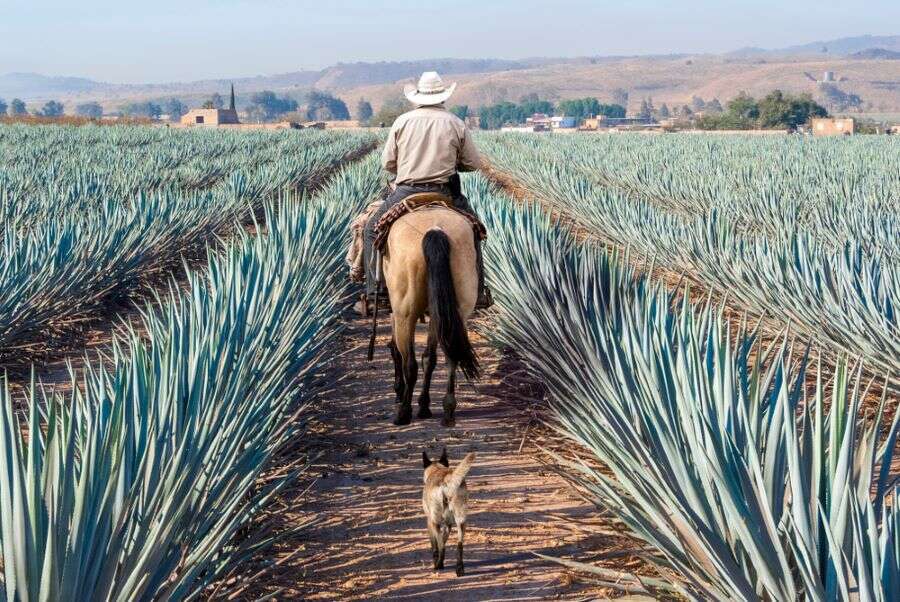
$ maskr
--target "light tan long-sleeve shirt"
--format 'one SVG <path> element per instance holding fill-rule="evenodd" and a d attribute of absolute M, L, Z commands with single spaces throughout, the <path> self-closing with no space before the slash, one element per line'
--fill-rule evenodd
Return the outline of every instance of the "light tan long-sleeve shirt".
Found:
<path fill-rule="evenodd" d="M 481 167 L 481 158 L 463 121 L 440 105 L 431 107 L 419 107 L 398 117 L 391 128 L 382 156 L 382 166 L 389 172 L 396 174 L 395 184 L 426 183 L 446 183 L 455 172 L 474 171 Z"/>

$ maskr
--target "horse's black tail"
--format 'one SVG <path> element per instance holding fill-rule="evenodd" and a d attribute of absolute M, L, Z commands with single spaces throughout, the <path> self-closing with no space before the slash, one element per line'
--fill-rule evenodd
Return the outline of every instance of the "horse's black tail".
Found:
<path fill-rule="evenodd" d="M 466 327 L 460 314 L 450 264 L 450 242 L 445 232 L 438 229 L 431 229 L 425 233 L 422 244 L 427 271 L 430 324 L 443 351 L 450 360 L 456 362 L 468 379 L 477 379 L 479 372 L 478 360 L 469 340 Z"/>

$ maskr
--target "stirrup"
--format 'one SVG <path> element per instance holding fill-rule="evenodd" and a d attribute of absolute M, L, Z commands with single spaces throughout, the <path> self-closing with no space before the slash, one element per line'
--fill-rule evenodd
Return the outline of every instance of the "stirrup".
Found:
<path fill-rule="evenodd" d="M 377 296 L 379 308 L 390 310 L 391 306 L 390 302 L 389 293 L 385 283 L 383 281 L 378 283 L 378 292 Z M 369 296 L 367 293 L 367 298 L 371 306 L 376 295 Z"/>
<path fill-rule="evenodd" d="M 361 315 L 365 317 L 369 317 L 374 309 L 374 299 L 363 293 L 354 305 L 354 309 Z M 384 293 L 379 293 L 378 300 L 378 306 L 380 310 L 391 311 L 391 304 L 386 292 Z"/>
<path fill-rule="evenodd" d="M 379 295 L 378 305 L 379 309 L 391 311 L 391 308 L 390 300 L 387 296 L 387 294 Z"/>

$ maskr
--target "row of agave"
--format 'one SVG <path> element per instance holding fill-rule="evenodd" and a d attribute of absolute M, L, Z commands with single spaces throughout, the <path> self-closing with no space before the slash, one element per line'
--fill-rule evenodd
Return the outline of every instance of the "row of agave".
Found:
<path fill-rule="evenodd" d="M 50 127 L 0 126 L 0 156 L 4 160 L 0 172 L 0 195 L 11 198 L 0 207 L 0 216 L 5 224 L 15 222 L 23 226 L 35 224 L 51 215 L 82 213 L 94 206 L 113 200 L 126 204 L 138 194 L 153 191 L 181 193 L 199 190 L 217 189 L 225 192 L 234 187 L 231 176 L 240 174 L 244 189 L 259 192 L 285 186 L 297 186 L 312 173 L 328 166 L 343 145 L 345 154 L 372 143 L 376 137 L 368 133 L 338 133 L 318 131 L 290 132 L 232 132 L 213 129 L 187 130 L 141 127 Z"/>
<path fill-rule="evenodd" d="M 558 161 L 548 162 L 538 151 L 565 149 L 571 144 L 582 145 L 590 136 L 560 137 L 544 142 L 522 142 L 523 137 L 505 137 L 489 142 L 494 165 L 512 174 L 536 196 L 587 230 L 599 233 L 604 239 L 631 249 L 726 295 L 747 311 L 789 321 L 804 335 L 818 338 L 827 348 L 863 357 L 872 365 L 895 376 L 900 372 L 900 294 L 900 265 L 879 253 L 870 253 L 861 241 L 852 238 L 824 244 L 818 233 L 784 229 L 778 237 L 746 232 L 725 214 L 714 209 L 702 215 L 685 215 L 666 209 L 646 196 L 600 183 Z M 848 215 L 864 213 L 864 207 L 850 206 L 842 208 Z M 508 142 L 515 150 L 503 150 Z M 900 241 L 895 229 L 892 238 Z"/>
<path fill-rule="evenodd" d="M 811 139 L 799 137 L 770 138 L 723 136 L 567 136 L 563 141 L 538 137 L 485 138 L 499 159 L 523 153 L 554 157 L 554 162 L 588 180 L 638 194 L 672 211 L 691 216 L 717 212 L 746 231 L 775 237 L 799 229 L 815 235 L 825 244 L 855 239 L 868 251 L 900 260 L 900 211 L 894 201 L 900 196 L 900 142 L 888 137 L 859 137 L 851 139 Z"/>
<path fill-rule="evenodd" d="M 241 231 L 221 255 L 210 253 L 205 271 L 189 274 L 189 292 L 173 290 L 143 311 L 143 338 L 132 332 L 118 338 L 107 361 L 86 359 L 85 374 L 72 376 L 71 396 L 49 395 L 33 384 L 28 399 L 27 429 L 23 435 L 6 388 L 0 394 L 0 535 L 6 599 L 27 602 L 58 599 L 112 601 L 197 599 L 205 587 L 266 541 L 234 538 L 272 496 L 291 481 L 295 473 L 256 485 L 271 455 L 287 440 L 303 435 L 292 413 L 303 401 L 304 386 L 321 359 L 322 351 L 338 330 L 335 308 L 347 293 L 347 283 L 340 277 L 342 252 L 350 217 L 384 186 L 375 156 L 344 168 L 315 198 L 288 198 L 277 207 L 266 204 L 267 233 L 256 238 Z"/>
<path fill-rule="evenodd" d="M 264 163 L 231 173 L 210 190 L 185 192 L 171 187 L 154 191 L 154 182 L 147 182 L 148 192 L 140 192 L 129 198 L 104 196 L 121 184 L 114 165 L 103 165 L 92 176 L 110 185 L 70 187 L 69 194 L 59 194 L 66 171 L 53 162 L 33 177 L 43 177 L 42 194 L 7 188 L 0 200 L 6 207 L 38 206 L 50 209 L 30 213 L 30 227 L 10 221 L 2 226 L 2 253 L 0 257 L 0 353 L 7 353 L 33 340 L 38 332 L 86 314 L 116 294 L 132 287 L 136 280 L 162 261 L 177 259 L 183 250 L 201 244 L 259 205 L 263 199 L 285 188 L 301 187 L 307 179 L 319 176 L 349 155 L 373 144 L 372 136 L 290 132 L 279 135 L 268 133 L 273 144 L 286 140 L 290 141 L 279 149 L 296 148 L 296 152 L 279 160 L 275 167 Z M 68 210 L 53 207 L 49 199 L 55 196 Z M 191 134 L 215 140 L 215 133 L 201 132 Z M 104 132 L 122 136 L 117 128 L 102 128 Z M 139 137 L 146 128 L 127 128 Z M 149 161 L 155 151 L 144 149 Z M 127 180 L 122 189 L 128 189 L 134 184 Z M 96 197 L 86 201 L 80 193 Z M 235 134 L 222 133 L 227 140 Z M 88 156 L 94 150 L 82 149 Z"/>
<path fill-rule="evenodd" d="M 881 422 L 885 407 L 898 401 L 883 398 L 868 426 L 858 416 L 867 391 L 860 381 L 860 372 L 841 360 L 829 376 L 808 357 L 792 357 L 787 341 L 765 348 L 742 323 L 736 335 L 718 307 L 678 304 L 663 288 L 637 275 L 618 257 L 590 243 L 582 243 L 534 207 L 518 207 L 479 177 L 466 181 L 468 193 L 492 232 L 486 248 L 490 284 L 497 300 L 496 342 L 517 351 L 534 374 L 546 384 L 558 431 L 577 445 L 585 461 L 557 460 L 602 512 L 611 512 L 654 550 L 649 557 L 667 575 L 677 575 L 670 585 L 649 578 L 644 585 L 671 587 L 689 599 L 746 600 L 900 600 L 900 494 L 890 470 L 900 425 L 900 411 L 885 431 Z"/>

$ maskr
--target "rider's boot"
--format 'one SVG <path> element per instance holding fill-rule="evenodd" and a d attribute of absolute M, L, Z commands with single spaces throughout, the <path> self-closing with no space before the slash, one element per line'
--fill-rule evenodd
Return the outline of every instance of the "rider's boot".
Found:
<path fill-rule="evenodd" d="M 371 312 L 366 293 L 362 293 L 358 301 L 354 304 L 353 308 L 360 316 L 365 317 L 369 317 Z"/>

